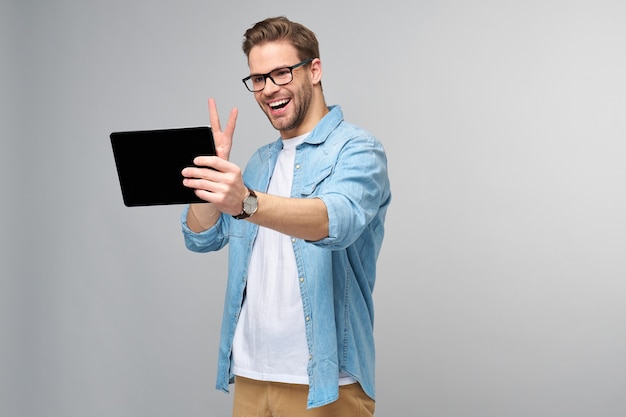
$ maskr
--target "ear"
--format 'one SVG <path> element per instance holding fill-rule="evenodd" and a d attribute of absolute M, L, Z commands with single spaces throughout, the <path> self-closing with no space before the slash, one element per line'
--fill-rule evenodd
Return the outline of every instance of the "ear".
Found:
<path fill-rule="evenodd" d="M 321 83 L 322 75 L 322 63 L 320 59 L 316 58 L 311 62 L 310 67 L 310 76 L 312 84 L 316 85 L 317 84 Z"/>

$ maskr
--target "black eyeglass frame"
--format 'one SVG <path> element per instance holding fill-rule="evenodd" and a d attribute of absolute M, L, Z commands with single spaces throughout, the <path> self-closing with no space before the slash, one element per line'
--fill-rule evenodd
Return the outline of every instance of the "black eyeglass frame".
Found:
<path fill-rule="evenodd" d="M 283 67 L 275 69 L 265 74 L 253 74 L 246 77 L 242 79 L 242 83 L 243 82 L 247 90 L 251 92 L 257 92 L 261 91 L 265 88 L 268 77 L 276 86 L 283 86 L 288 84 L 293 81 L 293 70 L 297 68 L 308 64 L 312 62 L 315 58 L 310 58 L 288 67 Z M 281 71 L 282 70 L 289 70 L 291 77 L 290 81 L 283 83 L 278 83 L 272 78 L 271 74 L 277 71 Z M 251 89 L 246 82 L 253 77 L 259 77 L 262 76 L 264 80 L 262 88 L 255 90 Z"/>

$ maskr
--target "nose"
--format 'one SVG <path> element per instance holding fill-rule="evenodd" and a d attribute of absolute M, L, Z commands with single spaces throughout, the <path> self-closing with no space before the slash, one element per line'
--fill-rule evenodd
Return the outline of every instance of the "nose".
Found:
<path fill-rule="evenodd" d="M 267 77 L 266 80 L 265 85 L 262 91 L 264 95 L 271 95 L 280 88 L 280 87 L 276 85 L 274 81 L 269 77 Z"/>

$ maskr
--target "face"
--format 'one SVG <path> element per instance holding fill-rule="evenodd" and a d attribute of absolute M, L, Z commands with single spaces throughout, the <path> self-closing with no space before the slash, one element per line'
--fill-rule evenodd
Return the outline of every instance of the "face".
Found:
<path fill-rule="evenodd" d="M 312 129 L 308 121 L 313 93 L 313 88 L 309 74 L 308 66 L 302 66 L 293 70 L 293 79 L 289 84 L 282 86 L 276 86 L 268 77 L 264 89 L 255 93 L 255 99 L 268 118 L 273 127 L 281 132 L 281 136 L 286 139 L 303 134 Z M 253 47 L 248 56 L 248 62 L 251 74 L 263 74 L 279 68 L 291 66 L 300 62 L 296 48 L 287 42 L 272 42 Z"/>

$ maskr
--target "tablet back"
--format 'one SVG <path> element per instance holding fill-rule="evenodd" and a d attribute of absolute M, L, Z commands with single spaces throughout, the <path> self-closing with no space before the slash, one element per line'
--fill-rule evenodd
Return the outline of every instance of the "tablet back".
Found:
<path fill-rule="evenodd" d="M 211 127 L 205 126 L 167 129 L 113 132 L 110 137 L 124 204 L 129 207 L 138 206 L 165 205 L 204 202 L 195 195 L 193 190 L 182 185 L 182 169 L 193 165 L 193 159 L 198 155 L 216 155 Z"/>

